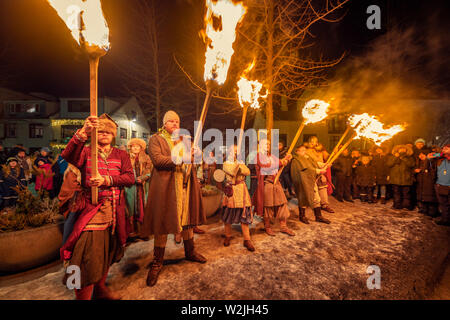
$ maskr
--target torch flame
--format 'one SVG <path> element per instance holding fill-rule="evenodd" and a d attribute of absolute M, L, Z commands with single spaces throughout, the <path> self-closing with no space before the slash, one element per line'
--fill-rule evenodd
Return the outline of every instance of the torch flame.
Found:
<path fill-rule="evenodd" d="M 236 27 L 242 20 L 246 12 L 246 7 L 241 3 L 235 3 L 231 0 L 206 0 L 207 12 L 205 18 L 206 27 L 203 36 L 207 45 L 204 75 L 204 81 L 213 80 L 222 85 L 226 80 L 231 58 L 234 53 L 233 44 L 236 38 Z"/>
<path fill-rule="evenodd" d="M 243 73 L 240 79 L 237 83 L 238 88 L 239 88 L 238 92 L 239 102 L 242 108 L 248 105 L 255 110 L 260 108 L 259 102 L 259 98 L 266 98 L 268 94 L 268 90 L 264 95 L 260 95 L 263 85 L 257 80 L 252 81 L 247 79 L 247 74 L 252 70 L 255 65 L 255 60 L 249 65 L 249 66 Z"/>
<path fill-rule="evenodd" d="M 64 21 L 71 32 L 73 37 L 79 45 L 85 45 L 89 47 L 94 46 L 98 47 L 106 51 L 109 50 L 109 30 L 105 19 L 103 13 L 100 0 L 47 0 L 50 5 L 54 8 L 62 20 Z"/>
<path fill-rule="evenodd" d="M 330 105 L 330 104 L 321 100 L 315 99 L 308 101 L 302 111 L 302 115 L 305 120 L 304 123 L 307 124 L 319 122 L 326 118 L 328 116 L 327 112 Z"/>
<path fill-rule="evenodd" d="M 349 123 L 354 129 L 356 133 L 356 138 L 364 137 L 372 140 L 377 145 L 379 145 L 385 141 L 389 140 L 395 135 L 405 129 L 405 127 L 401 125 L 396 125 L 391 127 L 387 129 L 384 128 L 384 124 L 378 120 L 377 120 L 375 116 L 371 116 L 366 113 L 359 115 L 355 114 L 349 117 Z"/>

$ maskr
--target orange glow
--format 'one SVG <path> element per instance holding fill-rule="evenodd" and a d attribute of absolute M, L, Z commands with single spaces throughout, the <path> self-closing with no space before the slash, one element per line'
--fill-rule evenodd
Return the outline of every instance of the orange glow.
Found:
<path fill-rule="evenodd" d="M 349 118 L 349 123 L 354 129 L 356 133 L 356 138 L 364 137 L 371 140 L 378 145 L 390 139 L 399 132 L 404 131 L 405 127 L 401 125 L 396 125 L 391 127 L 387 129 L 384 128 L 384 124 L 377 120 L 375 116 L 371 116 L 366 113 L 357 115 L 356 113 Z"/>
<path fill-rule="evenodd" d="M 106 51 L 109 50 L 109 30 L 105 19 L 103 13 L 100 0 L 47 0 L 50 5 L 54 8 L 59 16 L 65 23 L 71 32 L 73 37 L 79 45 L 94 46 L 98 47 Z"/>
<path fill-rule="evenodd" d="M 327 112 L 330 105 L 330 104 L 318 99 L 314 99 L 309 101 L 308 101 L 302 111 L 302 115 L 305 120 L 304 121 L 305 124 L 315 123 L 319 122 L 323 120 L 328 116 Z"/>
<path fill-rule="evenodd" d="M 259 100 L 261 98 L 266 98 L 268 94 L 267 89 L 265 95 L 260 95 L 261 90 L 263 85 L 257 80 L 252 81 L 247 79 L 247 74 L 252 70 L 255 65 L 255 60 L 243 73 L 240 79 L 237 83 L 238 88 L 239 88 L 238 92 L 239 102 L 242 107 L 249 106 L 254 109 L 260 109 Z"/>
<path fill-rule="evenodd" d="M 217 82 L 221 86 L 226 80 L 231 58 L 234 53 L 233 44 L 236 38 L 236 27 L 242 20 L 246 12 L 246 7 L 241 3 L 235 3 L 230 0 L 206 0 L 207 12 L 205 18 L 206 27 L 203 35 L 205 43 L 207 44 L 204 78 L 205 81 L 212 80 Z"/>

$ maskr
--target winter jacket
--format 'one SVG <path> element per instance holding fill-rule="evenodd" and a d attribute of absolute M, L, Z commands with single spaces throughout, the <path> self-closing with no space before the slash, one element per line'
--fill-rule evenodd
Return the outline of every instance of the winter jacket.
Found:
<path fill-rule="evenodd" d="M 356 182 L 358 186 L 364 187 L 368 187 L 375 186 L 376 182 L 376 172 L 375 168 L 372 164 L 368 164 L 366 165 L 362 164 L 356 168 Z"/>
<path fill-rule="evenodd" d="M 376 174 L 376 184 L 379 185 L 384 185 L 388 184 L 388 182 L 387 178 L 389 174 L 389 168 L 386 163 L 387 161 L 387 157 L 389 156 L 383 155 L 378 155 L 378 154 L 373 156 L 371 163 L 375 168 Z"/>
<path fill-rule="evenodd" d="M 423 160 L 419 159 L 418 164 L 415 168 L 422 170 L 416 175 L 417 183 L 416 189 L 417 197 L 417 201 L 430 202 L 437 202 L 435 190 L 435 185 L 437 176 L 437 172 L 436 161 L 427 159 Z"/>
<path fill-rule="evenodd" d="M 406 145 L 398 145 L 393 148 L 392 153 L 387 159 L 386 164 L 390 169 L 389 172 L 389 179 L 388 177 L 389 184 L 395 185 L 406 186 L 412 186 L 414 181 L 413 176 L 413 169 L 415 165 L 415 160 L 413 157 L 413 152 L 412 148 Z M 396 154 L 400 148 L 404 148 L 407 150 L 406 154 L 398 157 L 395 156 L 395 152 Z"/>
<path fill-rule="evenodd" d="M 24 187 L 28 186 L 25 177 L 24 171 L 21 167 L 17 168 L 20 170 L 17 174 L 17 171 L 13 173 L 9 168 L 5 166 L 0 172 L 0 194 L 3 199 L 6 200 L 10 198 L 17 198 L 18 195 L 16 191 L 11 189 L 20 185 Z"/>
<path fill-rule="evenodd" d="M 350 155 L 346 156 L 340 155 L 333 165 L 333 168 L 336 173 L 336 175 L 351 176 L 352 176 L 352 166 L 354 161 L 353 160 Z"/>
<path fill-rule="evenodd" d="M 37 175 L 36 178 L 35 190 L 37 191 L 41 190 L 45 190 L 49 191 L 53 189 L 53 174 L 51 168 L 51 164 L 47 163 L 39 167 L 40 174 Z"/>

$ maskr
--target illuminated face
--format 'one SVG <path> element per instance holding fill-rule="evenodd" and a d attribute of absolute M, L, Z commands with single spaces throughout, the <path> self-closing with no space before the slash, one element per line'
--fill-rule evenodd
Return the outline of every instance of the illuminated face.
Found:
<path fill-rule="evenodd" d="M 359 151 L 352 151 L 351 156 L 354 158 L 359 158 L 360 154 Z"/>
<path fill-rule="evenodd" d="M 406 148 L 401 148 L 397 151 L 400 153 L 406 153 L 406 151 L 407 153 Z"/>
<path fill-rule="evenodd" d="M 369 164 L 370 160 L 370 158 L 368 157 L 362 157 L 361 162 L 365 165 Z"/>
<path fill-rule="evenodd" d="M 384 151 L 380 148 L 377 148 L 376 151 L 377 154 L 382 154 L 383 152 Z"/>
<path fill-rule="evenodd" d="M 301 147 L 296 150 L 296 154 L 300 156 L 305 156 L 306 152 L 306 148 L 303 146 Z"/>
<path fill-rule="evenodd" d="M 318 144 L 318 138 L 316 137 L 312 137 L 309 142 L 311 148 L 315 148 Z"/>
<path fill-rule="evenodd" d="M 44 163 L 41 159 L 41 161 L 38 161 L 38 166 L 40 166 L 44 165 Z"/>
<path fill-rule="evenodd" d="M 25 152 L 24 151 L 20 151 L 19 153 L 18 151 L 18 155 L 20 158 L 24 158 L 25 156 Z"/>
<path fill-rule="evenodd" d="M 107 145 L 112 143 L 113 138 L 113 134 L 109 132 L 105 131 L 98 131 L 98 143 L 101 145 Z"/>
<path fill-rule="evenodd" d="M 180 128 L 180 125 L 179 120 L 175 119 L 171 119 L 173 120 L 168 120 L 164 125 L 164 127 L 169 134 L 171 134 Z"/>
<path fill-rule="evenodd" d="M 424 147 L 424 143 L 422 142 L 417 142 L 416 144 L 416 148 L 420 150 L 421 149 Z"/>
<path fill-rule="evenodd" d="M 17 162 L 15 161 L 11 161 L 9 164 L 10 167 L 13 168 L 17 167 Z"/>
<path fill-rule="evenodd" d="M 135 154 L 139 154 L 140 153 L 142 149 L 140 145 L 134 144 L 131 147 L 131 153 Z"/>
<path fill-rule="evenodd" d="M 346 149 L 343 151 L 343 155 L 345 156 L 348 156 L 349 152 L 348 149 Z"/>
<path fill-rule="evenodd" d="M 48 154 L 49 153 L 45 151 L 41 151 L 40 154 L 44 157 L 46 157 Z"/>
<path fill-rule="evenodd" d="M 235 145 L 233 145 L 230 149 L 228 154 L 229 158 L 230 161 L 234 161 L 235 158 L 236 160 L 237 154 L 237 146 Z"/>

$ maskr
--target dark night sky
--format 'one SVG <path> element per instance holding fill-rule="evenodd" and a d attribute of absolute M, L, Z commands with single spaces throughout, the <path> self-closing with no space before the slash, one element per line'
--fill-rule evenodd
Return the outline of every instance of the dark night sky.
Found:
<path fill-rule="evenodd" d="M 0 0 L 0 42 L 6 51 L 0 58 L 0 67 L 5 66 L 13 78 L 10 87 L 27 92 L 44 92 L 59 96 L 88 96 L 88 61 L 78 52 L 76 44 L 67 30 L 62 28 L 63 24 L 44 0 Z M 346 14 L 341 22 L 332 24 L 322 23 L 312 29 L 317 36 L 319 48 L 332 56 L 346 51 L 349 57 L 361 53 L 371 40 L 387 31 L 387 25 L 393 24 L 425 26 L 433 16 L 433 22 L 443 32 L 449 32 L 448 24 L 449 1 L 401 0 L 353 0 L 340 12 Z M 101 61 L 99 95 L 117 96 L 123 80 L 113 66 L 117 58 L 125 49 L 124 40 L 131 31 L 127 26 L 126 6 L 131 6 L 134 0 L 102 0 L 104 11 L 110 28 L 112 49 Z M 165 0 L 159 15 L 164 16 L 166 21 L 165 36 L 169 45 L 174 47 L 178 46 L 179 32 L 190 19 L 188 12 L 193 9 L 182 0 Z M 366 9 L 369 4 L 380 4 L 383 13 L 388 12 L 383 17 L 383 31 L 370 31 L 365 26 L 367 16 Z"/>

